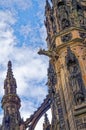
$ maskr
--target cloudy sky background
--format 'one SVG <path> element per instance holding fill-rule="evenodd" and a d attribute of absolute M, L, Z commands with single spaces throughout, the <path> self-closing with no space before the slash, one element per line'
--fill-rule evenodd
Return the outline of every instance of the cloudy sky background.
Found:
<path fill-rule="evenodd" d="M 13 65 L 13 72 L 16 79 L 18 88 L 17 87 L 18 95 L 20 96 L 22 103 L 21 111 L 21 115 L 24 119 L 25 120 L 27 118 L 40 106 L 47 94 L 47 86 L 45 85 L 47 81 L 48 58 L 44 56 L 39 56 L 37 53 L 40 47 L 41 48 L 45 48 L 47 47 L 46 42 L 46 30 L 44 24 L 44 14 L 45 0 L 0 0 L 0 99 L 2 98 L 3 94 L 3 85 L 7 70 L 7 63 L 10 59 L 11 60 Z M 37 126 L 35 130 L 42 130 L 42 124 L 43 118 Z M 3 112 L 1 108 L 0 109 L 0 123 L 2 119 L 2 114 Z"/>

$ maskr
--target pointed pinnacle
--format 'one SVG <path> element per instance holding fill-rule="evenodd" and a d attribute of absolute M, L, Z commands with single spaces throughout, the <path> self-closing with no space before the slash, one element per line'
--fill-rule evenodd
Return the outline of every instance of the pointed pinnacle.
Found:
<path fill-rule="evenodd" d="M 11 61 L 8 61 L 8 66 L 7 77 L 9 78 L 13 77 L 12 66 L 12 65 Z"/>
<path fill-rule="evenodd" d="M 8 61 L 8 68 L 12 68 L 12 64 L 11 61 Z"/>
<path fill-rule="evenodd" d="M 48 0 L 46 0 L 46 7 L 51 8 L 50 4 Z"/>
<path fill-rule="evenodd" d="M 46 0 L 46 4 L 50 3 L 48 1 L 48 0 Z"/>
<path fill-rule="evenodd" d="M 47 114 L 46 112 L 45 115 L 45 122 L 46 124 L 50 124 L 49 121 Z"/>

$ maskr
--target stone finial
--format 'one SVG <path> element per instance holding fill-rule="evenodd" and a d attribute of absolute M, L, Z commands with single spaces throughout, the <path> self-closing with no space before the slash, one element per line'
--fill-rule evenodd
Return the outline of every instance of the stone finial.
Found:
<path fill-rule="evenodd" d="M 44 121 L 46 125 L 50 125 L 50 124 L 47 113 L 45 113 L 45 120 Z"/>
<path fill-rule="evenodd" d="M 50 123 L 48 119 L 47 114 L 45 112 L 45 117 L 43 125 L 43 130 L 50 130 Z"/>
<path fill-rule="evenodd" d="M 46 0 L 46 6 L 49 7 L 50 7 L 50 4 L 48 0 Z"/>
<path fill-rule="evenodd" d="M 51 10 L 51 8 L 50 4 L 48 0 L 46 0 L 45 12 L 46 15 L 47 11 Z"/>
<path fill-rule="evenodd" d="M 16 93 L 16 87 L 17 89 L 16 81 L 13 75 L 12 69 L 12 65 L 11 61 L 8 61 L 8 65 L 7 66 L 8 68 L 6 78 L 4 82 L 5 94 L 8 94 L 8 90 L 9 92 L 10 93 Z M 9 87 L 8 88 L 8 86 L 9 86 Z"/>
<path fill-rule="evenodd" d="M 9 78 L 9 79 L 13 77 L 12 66 L 12 65 L 11 61 L 8 61 L 8 67 L 7 74 L 7 78 Z"/>
<path fill-rule="evenodd" d="M 12 65 L 11 61 L 8 61 L 8 68 L 11 67 L 12 67 Z"/>

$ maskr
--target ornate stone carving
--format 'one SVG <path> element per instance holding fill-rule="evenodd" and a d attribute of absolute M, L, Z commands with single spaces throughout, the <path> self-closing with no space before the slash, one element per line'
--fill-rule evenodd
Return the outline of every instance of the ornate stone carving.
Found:
<path fill-rule="evenodd" d="M 77 129 L 81 130 L 82 129 L 86 129 L 86 117 L 84 117 L 77 119 L 76 122 Z"/>
<path fill-rule="evenodd" d="M 85 100 L 85 92 L 84 94 L 85 90 L 84 83 L 83 82 L 81 73 L 78 61 L 76 57 L 72 52 L 70 48 L 68 46 L 67 50 L 66 63 L 69 74 L 69 84 L 71 88 L 73 94 L 74 100 L 76 105 L 83 103 Z"/>
<path fill-rule="evenodd" d="M 59 13 L 58 11 L 59 15 L 60 16 L 61 16 L 60 19 L 61 21 L 63 18 L 67 19 L 68 17 L 68 13 L 63 2 L 59 2 L 57 6 L 58 6 Z M 62 14 L 63 14 L 65 15 L 61 15 Z"/>
<path fill-rule="evenodd" d="M 70 33 L 67 34 L 61 37 L 62 42 L 67 42 L 71 40 L 72 38 L 72 34 Z"/>
<path fill-rule="evenodd" d="M 65 2 L 59 2 L 58 4 L 58 8 L 59 12 L 58 10 L 59 18 L 59 22 L 61 27 L 59 28 L 64 29 L 70 26 L 69 18 L 68 15 L 68 11 L 67 11 L 65 6 L 64 3 Z M 63 14 L 64 14 L 64 15 L 63 16 Z"/>
<path fill-rule="evenodd" d="M 54 124 L 53 128 L 54 130 L 58 130 L 59 127 L 60 129 L 61 130 L 66 130 L 65 127 L 65 123 L 63 111 L 61 100 L 59 92 L 60 91 L 56 92 L 53 96 L 52 108 L 53 110 L 53 119 L 52 117 L 53 121 L 52 119 L 52 124 Z"/>
<path fill-rule="evenodd" d="M 65 19 L 62 19 L 61 23 L 62 29 L 68 28 L 70 25 L 70 24 L 69 20 L 64 18 Z"/>
<path fill-rule="evenodd" d="M 47 85 L 50 87 L 55 87 L 55 86 L 57 82 L 57 76 L 53 65 L 49 62 L 48 75 L 48 80 Z"/>
<path fill-rule="evenodd" d="M 45 49 L 40 49 L 38 52 L 38 54 L 43 55 L 45 55 L 53 59 L 58 59 L 59 57 L 57 53 L 55 52 L 57 51 L 51 50 L 46 51 Z"/>

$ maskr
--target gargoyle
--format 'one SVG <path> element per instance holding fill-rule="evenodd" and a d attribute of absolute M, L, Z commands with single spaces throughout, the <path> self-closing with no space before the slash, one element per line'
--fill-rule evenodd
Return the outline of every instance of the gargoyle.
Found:
<path fill-rule="evenodd" d="M 59 57 L 57 53 L 55 52 L 57 51 L 51 50 L 47 50 L 47 51 L 44 49 L 40 49 L 38 52 L 39 55 L 45 55 L 51 58 L 58 59 Z"/>

